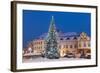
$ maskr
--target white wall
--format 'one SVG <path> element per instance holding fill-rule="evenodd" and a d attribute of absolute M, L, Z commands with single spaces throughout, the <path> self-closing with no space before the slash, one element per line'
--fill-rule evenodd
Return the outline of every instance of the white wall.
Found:
<path fill-rule="evenodd" d="M 10 1 L 12 0 L 0 0 L 0 73 L 12 73 L 10 70 L 10 33 L 11 35 L 10 30 L 10 7 L 11 9 L 10 5 Z M 99 67 L 85 68 L 70 69 L 66 69 L 58 70 L 39 71 L 33 72 L 36 73 L 42 73 L 40 72 L 44 73 L 48 73 L 46 72 L 51 73 L 58 73 L 56 72 L 61 73 L 88 73 L 86 72 L 95 73 L 93 72 L 98 73 L 100 72 L 100 65 Z M 72 4 L 76 4 L 91 5 L 99 5 L 98 2 L 99 4 L 99 0 L 98 1 L 96 0 L 28 0 L 31 1 L 37 1 L 41 2 L 41 1 L 46 2 L 63 3 Z M 98 34 L 99 36 L 98 42 L 99 44 L 100 37 L 100 33 Z M 100 50 L 98 47 L 99 53 L 99 57 L 100 55 Z M 100 32 L 100 25 L 98 25 L 99 30 Z M 99 65 L 100 63 L 100 56 L 99 58 Z M 28 73 L 34 73 L 32 72 L 25 72 Z M 98 16 L 100 16 L 99 14 Z M 99 11 L 100 13 L 100 10 Z M 99 22 L 100 24 L 100 21 Z"/>

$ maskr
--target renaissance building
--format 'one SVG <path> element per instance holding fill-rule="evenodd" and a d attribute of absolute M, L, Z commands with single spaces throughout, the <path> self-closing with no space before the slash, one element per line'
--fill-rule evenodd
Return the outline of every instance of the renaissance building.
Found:
<path fill-rule="evenodd" d="M 60 57 L 66 57 L 68 55 L 72 55 L 72 57 L 78 58 L 88 56 L 86 55 L 91 55 L 91 40 L 89 36 L 84 32 L 79 33 L 73 32 L 68 32 L 64 33 L 57 29 L 55 29 L 57 33 L 57 46 L 59 53 Z M 28 43 L 30 44 L 27 49 L 29 51 L 31 51 L 31 55 L 35 55 L 42 56 L 44 53 L 46 49 L 45 50 L 46 45 L 45 47 L 46 43 L 46 40 L 45 42 L 46 36 L 49 34 L 47 33 L 43 33 L 43 34 L 36 39 L 35 38 L 32 42 Z M 53 22 L 54 22 L 54 18 L 52 18 L 51 23 Z M 52 27 L 49 27 L 49 31 L 50 29 Z M 24 53 L 24 56 L 26 53 L 28 52 Z M 53 27 L 56 28 L 56 26 Z M 51 26 L 52 24 L 49 25 Z"/>

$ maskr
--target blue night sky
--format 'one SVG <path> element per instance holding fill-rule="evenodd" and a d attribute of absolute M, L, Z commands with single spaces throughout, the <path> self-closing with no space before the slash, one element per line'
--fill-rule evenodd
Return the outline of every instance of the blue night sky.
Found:
<path fill-rule="evenodd" d="M 42 34 L 48 32 L 48 30 L 51 20 L 52 16 L 54 16 L 54 19 L 56 27 L 57 28 L 63 32 L 75 32 L 79 33 L 82 32 L 86 32 L 90 37 L 91 33 L 91 19 L 90 21 L 91 17 L 91 14 L 89 13 L 84 13 L 68 12 L 57 12 L 53 11 L 55 12 L 49 11 L 41 11 L 27 10 L 23 10 L 23 48 L 24 46 L 25 48 L 28 43 L 29 42 L 38 37 Z"/>

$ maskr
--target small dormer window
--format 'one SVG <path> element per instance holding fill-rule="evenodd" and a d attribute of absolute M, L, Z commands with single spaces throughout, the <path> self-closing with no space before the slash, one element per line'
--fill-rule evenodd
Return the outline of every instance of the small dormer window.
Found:
<path fill-rule="evenodd" d="M 72 38 L 76 40 L 77 38 L 76 37 Z"/>
<path fill-rule="evenodd" d="M 69 40 L 71 38 L 66 38 L 66 40 Z"/>
<path fill-rule="evenodd" d="M 63 40 L 63 38 L 60 38 L 60 40 Z"/>

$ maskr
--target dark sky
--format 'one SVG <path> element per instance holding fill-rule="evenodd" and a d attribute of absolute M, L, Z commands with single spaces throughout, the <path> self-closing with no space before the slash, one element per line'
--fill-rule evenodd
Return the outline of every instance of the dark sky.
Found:
<path fill-rule="evenodd" d="M 42 34 L 48 32 L 48 30 L 52 16 L 54 16 L 54 19 L 56 27 L 57 28 L 63 32 L 75 32 L 79 33 L 82 32 L 86 32 L 90 37 L 91 33 L 91 19 L 90 21 L 91 17 L 91 14 L 89 13 L 84 13 L 68 12 L 59 12 L 45 11 L 41 11 L 27 10 L 23 10 L 23 45 L 25 48 L 28 43 L 29 42 L 34 39 L 38 37 Z"/>

